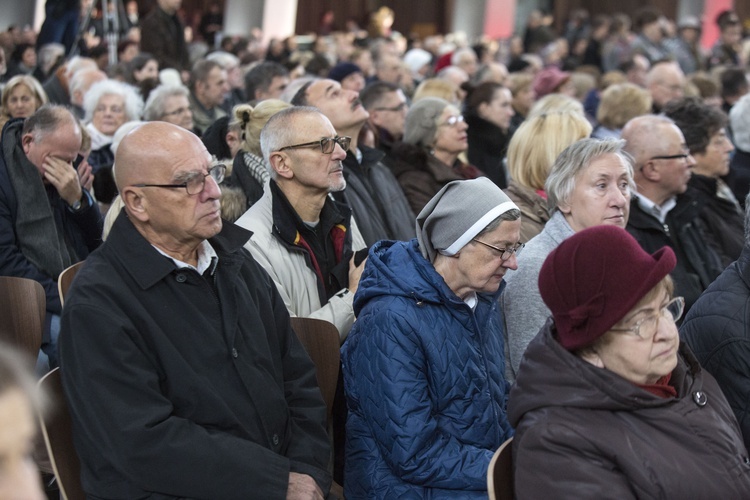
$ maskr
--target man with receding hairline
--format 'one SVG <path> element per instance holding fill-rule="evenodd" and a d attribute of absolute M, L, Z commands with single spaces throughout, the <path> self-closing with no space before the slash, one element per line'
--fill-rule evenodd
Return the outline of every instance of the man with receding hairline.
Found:
<path fill-rule="evenodd" d="M 33 279 L 44 287 L 46 298 L 46 319 L 42 347 L 44 355 L 40 355 L 40 371 L 57 366 L 57 340 L 61 308 L 57 280 L 60 273 L 68 267 L 86 258 L 101 242 L 101 217 L 96 202 L 83 187 L 76 169 L 82 140 L 80 125 L 70 111 L 63 106 L 45 105 L 27 119 L 21 118 L 9 121 L 2 136 L 0 152 L 0 275 Z"/>
<path fill-rule="evenodd" d="M 71 289 L 62 320 L 61 347 L 62 376 L 73 422 L 73 436 L 82 467 L 82 482 L 88 496 L 99 498 L 207 498 L 236 499 L 259 498 L 323 499 L 331 482 L 326 467 L 331 453 L 325 429 L 325 407 L 316 383 L 314 366 L 291 329 L 287 309 L 268 275 L 243 248 L 251 234 L 238 226 L 221 222 L 218 186 L 226 167 L 214 163 L 199 138 L 186 130 L 165 122 L 149 122 L 131 131 L 120 144 L 116 156 L 116 180 L 124 205 L 101 249 L 88 258 Z"/>

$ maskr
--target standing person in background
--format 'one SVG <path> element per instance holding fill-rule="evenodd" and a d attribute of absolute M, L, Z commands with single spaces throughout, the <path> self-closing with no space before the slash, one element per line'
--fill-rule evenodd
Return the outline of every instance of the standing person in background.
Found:
<path fill-rule="evenodd" d="M 186 41 L 184 35 L 184 28 L 177 15 L 183 0 L 157 0 L 156 5 L 153 9 L 141 22 L 141 50 L 152 54 L 159 63 L 161 69 L 172 68 L 180 72 L 183 82 L 188 82 L 190 68 Z"/>
<path fill-rule="evenodd" d="M 81 0 L 47 0 L 45 4 L 45 18 L 37 38 L 37 47 L 50 43 L 62 43 L 65 47 L 65 52 L 70 53 L 78 33 L 79 26 L 80 10 Z"/>

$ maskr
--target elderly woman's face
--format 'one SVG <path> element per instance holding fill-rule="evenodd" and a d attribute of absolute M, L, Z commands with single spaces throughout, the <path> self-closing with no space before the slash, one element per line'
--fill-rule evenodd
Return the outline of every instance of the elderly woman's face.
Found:
<path fill-rule="evenodd" d="M 173 95 L 164 98 L 164 113 L 160 120 L 165 121 L 189 130 L 193 130 L 193 117 L 189 101 L 187 96 L 179 95 Z"/>
<path fill-rule="evenodd" d="M 125 104 L 125 100 L 123 96 L 112 94 L 105 94 L 99 100 L 92 117 L 92 122 L 96 129 L 102 133 L 109 136 L 113 135 L 122 124 L 126 122 Z"/>
<path fill-rule="evenodd" d="M 592 348 L 593 353 L 586 354 L 582 357 L 597 366 L 607 369 L 636 384 L 653 384 L 660 378 L 672 372 L 676 366 L 679 343 L 678 329 L 672 317 L 663 309 L 672 298 L 664 292 L 657 295 L 649 302 L 639 304 L 608 332 L 604 334 Z M 627 330 L 632 329 L 640 322 L 639 335 Z"/>
<path fill-rule="evenodd" d="M 573 230 L 577 232 L 590 227 L 606 224 L 615 225 L 624 228 L 628 220 L 630 201 L 630 176 L 629 169 L 616 154 L 605 154 L 595 159 L 575 176 L 575 185 L 568 204 L 559 207 Z"/>
<path fill-rule="evenodd" d="M 468 146 L 467 133 L 468 125 L 464 122 L 458 109 L 453 106 L 447 106 L 443 111 L 438 119 L 437 124 L 438 124 L 435 138 L 434 149 L 440 151 L 444 151 L 451 154 L 458 154 L 466 150 Z"/>
<path fill-rule="evenodd" d="M 447 280 L 453 291 L 461 298 L 465 298 L 468 293 L 472 292 L 493 293 L 497 291 L 504 276 L 508 269 L 518 269 L 515 252 L 507 260 L 503 260 L 500 252 L 490 246 L 500 249 L 514 248 L 518 245 L 520 239 L 521 219 L 513 221 L 502 221 L 498 227 L 493 230 L 478 236 L 463 247 L 456 256 L 448 261 L 454 268 L 450 271 L 455 279 Z"/>
<path fill-rule="evenodd" d="M 9 115 L 14 118 L 27 118 L 37 110 L 41 105 L 41 104 L 29 87 L 24 84 L 19 84 L 13 89 L 9 95 L 7 103 L 8 111 Z"/>

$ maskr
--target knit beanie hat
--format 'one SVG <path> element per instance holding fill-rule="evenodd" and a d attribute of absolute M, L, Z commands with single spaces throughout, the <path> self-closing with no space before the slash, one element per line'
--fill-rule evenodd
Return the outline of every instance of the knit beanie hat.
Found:
<path fill-rule="evenodd" d="M 518 208 L 499 187 L 486 177 L 481 177 L 476 179 L 453 181 L 444 186 L 427 204 L 418 215 L 416 221 L 416 232 L 421 254 L 432 263 L 438 252 L 450 256 L 454 255 L 499 216 L 510 210 Z"/>
<path fill-rule="evenodd" d="M 439 98 L 429 97 L 416 101 L 410 108 L 407 114 L 405 122 L 403 142 L 423 147 L 431 147 L 437 131 L 437 122 L 444 109 L 451 104 L 447 101 Z"/>
<path fill-rule="evenodd" d="M 351 63 L 347 62 L 343 62 L 337 64 L 329 70 L 328 77 L 329 78 L 338 82 L 342 82 L 345 78 L 352 74 L 357 72 L 362 73 L 361 69 L 358 65 Z"/>
<path fill-rule="evenodd" d="M 552 313 L 554 320 L 559 343 L 568 350 L 573 351 L 590 345 L 617 323 L 676 266 L 676 258 L 672 249 L 666 246 L 649 255 L 625 229 L 609 225 L 590 227 L 575 234 L 564 241 L 548 255 L 540 271 L 538 280 L 541 297 Z"/>

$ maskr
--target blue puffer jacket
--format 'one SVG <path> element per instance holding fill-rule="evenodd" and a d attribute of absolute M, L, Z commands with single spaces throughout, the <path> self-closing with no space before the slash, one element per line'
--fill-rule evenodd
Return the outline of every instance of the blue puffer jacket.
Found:
<path fill-rule="evenodd" d="M 358 318 L 341 352 L 349 414 L 347 425 L 345 496 L 350 499 L 371 498 L 486 498 L 486 472 L 493 453 L 512 433 L 505 411 L 509 387 L 504 378 L 503 322 L 497 299 L 502 289 L 494 294 L 479 294 L 475 312 L 453 293 L 431 264 L 420 254 L 417 241 L 406 242 L 381 241 L 372 248 L 353 304 Z"/>

